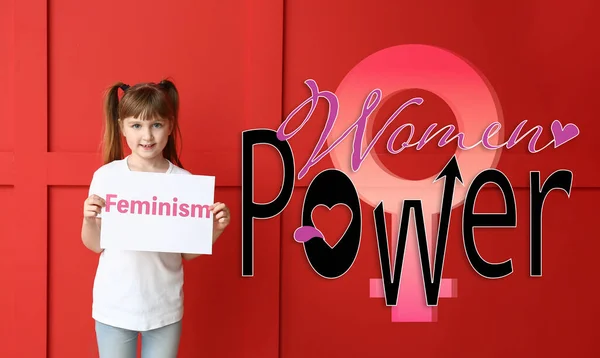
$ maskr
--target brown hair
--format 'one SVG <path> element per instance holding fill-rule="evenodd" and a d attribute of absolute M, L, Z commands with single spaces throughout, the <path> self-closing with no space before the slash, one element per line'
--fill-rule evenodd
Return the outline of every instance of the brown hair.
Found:
<path fill-rule="evenodd" d="M 178 122 L 179 102 L 179 95 L 174 83 L 166 79 L 158 83 L 141 83 L 130 87 L 122 82 L 115 83 L 106 93 L 104 105 L 105 127 L 102 150 L 104 163 L 106 164 L 115 160 L 123 159 L 123 141 L 119 121 L 129 117 L 144 119 L 160 118 L 171 121 L 172 129 L 162 155 L 178 166 L 183 168 L 178 156 L 176 144 L 180 135 Z M 119 101 L 119 89 L 125 92 Z"/>

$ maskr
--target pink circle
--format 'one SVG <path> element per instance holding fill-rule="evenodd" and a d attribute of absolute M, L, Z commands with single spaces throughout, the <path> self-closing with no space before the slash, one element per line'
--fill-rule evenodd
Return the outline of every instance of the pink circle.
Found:
<path fill-rule="evenodd" d="M 446 50 L 426 45 L 399 45 L 376 52 L 357 64 L 343 79 L 335 93 L 339 100 L 339 110 L 337 119 L 327 139 L 329 145 L 339 138 L 343 132 L 359 118 L 364 102 L 371 91 L 378 88 L 382 91 L 381 105 L 385 98 L 401 90 L 417 88 L 432 92 L 444 100 L 454 113 L 458 126 L 450 138 L 461 132 L 465 135 L 465 146 L 469 147 L 480 141 L 486 128 L 493 122 L 503 123 L 500 108 L 493 89 L 482 75 L 464 59 Z M 386 212 L 399 213 L 404 199 L 422 199 L 424 212 L 439 213 L 444 179 L 434 182 L 437 174 L 426 179 L 413 181 L 394 175 L 380 166 L 370 152 L 355 173 L 351 167 L 352 143 L 354 136 L 351 134 L 338 144 L 330 153 L 334 166 L 348 175 L 354 183 L 361 198 L 373 207 L 383 201 Z M 495 166 L 500 156 L 500 149 L 490 150 L 480 145 L 464 151 L 458 148 L 456 154 L 464 184 L 456 183 L 453 206 L 462 203 L 470 183 L 481 171 Z M 411 121 L 404 113 L 400 113 L 390 124 L 391 129 Z M 488 140 L 493 146 L 502 143 L 503 130 Z M 425 145 L 437 145 L 444 131 Z M 365 134 L 361 147 L 362 154 L 368 145 Z M 411 143 L 418 141 L 420 137 L 412 137 Z M 437 126 L 431 135 L 444 127 Z M 388 141 L 388 137 L 380 137 L 379 141 Z M 395 147 L 400 147 L 399 137 Z M 374 120 L 371 114 L 369 121 Z"/>

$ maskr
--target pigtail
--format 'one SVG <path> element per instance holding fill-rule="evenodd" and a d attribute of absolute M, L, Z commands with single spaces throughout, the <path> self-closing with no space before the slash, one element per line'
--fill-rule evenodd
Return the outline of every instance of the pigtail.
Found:
<path fill-rule="evenodd" d="M 177 137 L 181 138 L 178 118 L 179 114 L 179 93 L 174 83 L 169 80 L 164 79 L 158 83 L 159 87 L 165 92 L 168 97 L 171 104 L 174 118 L 172 118 L 173 129 L 163 152 L 164 156 L 178 166 L 183 168 L 178 155 L 177 146 Z"/>
<path fill-rule="evenodd" d="M 119 117 L 118 109 L 119 103 L 118 92 L 119 88 L 125 88 L 123 83 L 120 82 L 113 85 L 106 93 L 104 105 L 105 127 L 103 141 L 103 149 L 102 147 L 104 165 L 115 160 L 122 159 L 123 153 L 122 143 L 120 134 Z"/>
<path fill-rule="evenodd" d="M 165 91 L 171 103 L 174 115 L 176 120 L 178 119 L 179 109 L 179 96 L 178 91 L 174 83 L 166 79 L 159 82 L 159 86 Z"/>

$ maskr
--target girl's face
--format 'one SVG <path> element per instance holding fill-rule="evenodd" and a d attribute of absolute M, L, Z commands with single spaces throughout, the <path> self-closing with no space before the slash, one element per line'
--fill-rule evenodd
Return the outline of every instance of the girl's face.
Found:
<path fill-rule="evenodd" d="M 128 117 L 121 122 L 121 130 L 126 139 L 127 143 L 133 154 L 143 159 L 150 160 L 162 155 L 162 152 L 166 145 L 172 130 L 170 120 L 154 119 L 144 120 Z"/>

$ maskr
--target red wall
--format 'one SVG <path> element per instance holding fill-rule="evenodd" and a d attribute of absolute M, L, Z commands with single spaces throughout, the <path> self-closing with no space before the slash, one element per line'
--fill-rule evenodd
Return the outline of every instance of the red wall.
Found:
<path fill-rule="evenodd" d="M 194 173 L 216 175 L 216 199 L 230 204 L 234 220 L 210 256 L 186 263 L 186 302 L 181 357 L 282 357 L 327 356 L 388 357 L 404 354 L 439 356 L 591 356 L 597 353 L 594 327 L 600 312 L 585 290 L 593 286 L 598 242 L 594 227 L 600 184 L 595 176 L 599 162 L 592 133 L 599 128 L 592 103 L 597 98 L 598 68 L 594 60 L 600 48 L 593 34 L 600 33 L 597 16 L 600 6 L 594 0 L 575 0 L 566 4 L 539 0 L 523 2 L 507 1 L 492 5 L 479 1 L 377 2 L 367 1 L 265 0 L 233 2 L 157 1 L 87 3 L 73 0 L 0 0 L 0 298 L 0 357 L 94 357 L 96 348 L 91 313 L 91 290 L 97 259 L 80 242 L 81 207 L 93 172 L 99 165 L 98 148 L 101 133 L 102 91 L 113 82 L 156 81 L 167 75 L 176 81 L 182 97 L 183 164 Z M 360 60 L 382 49 L 405 43 L 429 44 L 457 52 L 483 73 L 497 94 L 508 133 L 523 120 L 548 128 L 554 119 L 577 124 L 582 134 L 562 147 L 530 155 L 524 142 L 503 153 L 497 167 L 507 175 L 515 189 L 518 226 L 513 229 L 477 229 L 477 249 L 490 262 L 512 258 L 514 274 L 500 280 L 486 280 L 473 271 L 465 256 L 461 234 L 461 206 L 453 212 L 443 276 L 458 279 L 458 297 L 440 300 L 435 323 L 394 323 L 383 299 L 369 298 L 369 279 L 381 277 L 371 206 L 363 204 L 363 234 L 359 254 L 350 272 L 336 280 L 325 280 L 310 268 L 301 245 L 291 237 L 301 221 L 302 201 L 310 180 L 322 169 L 333 167 L 327 156 L 297 183 L 292 199 L 280 216 L 255 222 L 255 277 L 241 278 L 241 131 L 253 128 L 276 128 L 287 115 L 310 95 L 303 81 L 314 78 L 322 90 L 334 91 L 346 75 Z M 542 181 L 557 169 L 569 169 L 575 174 L 571 196 L 555 190 L 546 199 L 543 215 L 543 278 L 529 278 L 529 171 L 540 170 Z M 376 146 L 382 162 L 395 174 L 415 180 L 437 174 L 454 150 L 429 146 L 422 151 L 390 156 L 380 144 Z M 457 124 L 447 103 L 429 92 L 417 89 L 397 96 L 372 120 L 379 129 L 396 106 L 415 94 L 432 104 L 410 115 L 421 134 L 430 123 Z M 255 201 L 268 202 L 279 193 L 282 165 L 271 148 L 257 146 Z M 321 133 L 327 109 L 323 100 L 312 118 L 291 141 L 298 171 L 309 157 Z M 329 237 L 340 236 L 350 215 L 336 208 L 336 214 L 317 209 L 314 222 Z M 496 189 L 484 191 L 476 206 L 477 211 L 501 212 L 504 206 Z M 292 129 L 304 119 L 305 110 L 289 125 Z M 384 134 L 385 140 L 398 125 L 396 121 Z M 550 140 L 546 131 L 540 142 Z"/>

